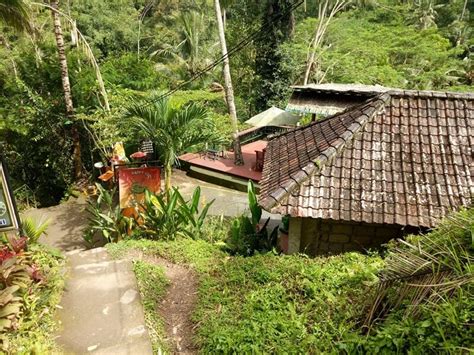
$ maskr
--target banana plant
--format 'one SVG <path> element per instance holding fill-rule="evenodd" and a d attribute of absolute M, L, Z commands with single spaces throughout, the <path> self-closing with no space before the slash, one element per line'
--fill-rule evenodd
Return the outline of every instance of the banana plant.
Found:
<path fill-rule="evenodd" d="M 108 191 L 98 184 L 96 184 L 99 193 L 96 201 L 89 201 L 87 209 L 90 214 L 89 221 L 89 227 L 84 235 L 84 238 L 87 242 L 92 244 L 96 235 L 102 236 L 107 242 L 116 242 L 124 238 L 134 225 L 134 219 L 123 215 L 119 205 L 115 206 L 114 203 L 114 197 L 116 189 Z"/>

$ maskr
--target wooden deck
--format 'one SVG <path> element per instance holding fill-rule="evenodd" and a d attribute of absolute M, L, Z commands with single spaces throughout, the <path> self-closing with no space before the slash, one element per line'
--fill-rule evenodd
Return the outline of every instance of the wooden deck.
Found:
<path fill-rule="evenodd" d="M 250 179 L 256 182 L 260 181 L 262 177 L 262 172 L 255 171 L 254 169 L 256 161 L 256 155 L 255 151 L 261 151 L 266 147 L 268 142 L 263 140 L 259 140 L 242 146 L 242 152 L 245 164 L 241 166 L 234 165 L 234 154 L 231 152 L 226 152 L 227 158 L 219 157 L 215 160 L 202 154 L 190 153 L 185 154 L 179 157 L 180 160 L 194 166 L 219 172 L 239 177 L 245 179 Z"/>

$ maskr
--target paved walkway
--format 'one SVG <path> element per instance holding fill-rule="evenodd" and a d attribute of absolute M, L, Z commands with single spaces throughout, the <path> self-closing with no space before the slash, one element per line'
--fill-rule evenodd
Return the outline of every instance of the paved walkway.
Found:
<path fill-rule="evenodd" d="M 245 212 L 248 212 L 248 200 L 247 193 L 231 189 L 202 181 L 188 176 L 182 170 L 175 170 L 173 173 L 173 186 L 178 187 L 181 192 L 184 196 L 189 198 L 197 186 L 201 186 L 202 202 L 208 202 L 214 199 L 215 200 L 209 211 L 209 215 L 222 215 L 231 217 L 238 216 Z M 270 216 L 271 220 L 270 226 L 280 224 L 281 219 L 281 215 L 270 214 L 263 210 L 262 218 L 266 219 Z"/>
<path fill-rule="evenodd" d="M 81 197 L 53 207 L 26 211 L 24 215 L 31 216 L 37 219 L 42 218 L 51 219 L 47 235 L 42 237 L 41 242 L 65 252 L 68 268 L 66 286 L 57 315 L 57 319 L 61 326 L 56 341 L 67 354 L 152 354 L 151 344 L 145 326 L 142 306 L 132 266 L 129 261 L 112 261 L 104 248 L 86 250 L 86 245 L 82 237 L 83 230 L 87 225 L 86 200 Z"/>
<path fill-rule="evenodd" d="M 31 217 L 38 222 L 41 218 L 50 220 L 49 226 L 47 230 L 47 235 L 43 235 L 40 240 L 43 244 L 54 247 L 62 251 L 68 251 L 86 248 L 85 242 L 82 236 L 84 228 L 87 226 L 87 214 L 85 210 L 87 203 L 84 197 L 80 196 L 78 199 L 72 198 L 66 202 L 52 207 L 37 209 L 31 209 L 24 212 L 23 215 Z"/>
<path fill-rule="evenodd" d="M 132 269 L 130 261 L 112 261 L 104 248 L 98 248 L 87 251 L 76 250 L 67 253 L 70 274 L 61 303 L 61 308 L 58 312 L 58 317 L 61 322 L 62 330 L 57 339 L 58 344 L 68 353 L 81 354 L 89 353 L 100 354 L 152 354 L 152 348 L 145 325 L 142 306 L 137 287 L 135 275 Z"/>

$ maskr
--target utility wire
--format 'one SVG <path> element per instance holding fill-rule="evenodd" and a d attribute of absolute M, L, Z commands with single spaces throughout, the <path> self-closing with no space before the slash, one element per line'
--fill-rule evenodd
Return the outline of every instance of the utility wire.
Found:
<path fill-rule="evenodd" d="M 191 78 L 174 88 L 143 105 L 145 107 L 154 104 L 154 103 L 172 95 L 186 85 L 196 80 L 206 73 L 212 70 L 226 59 L 230 57 L 245 47 L 251 42 L 256 39 L 261 35 L 265 33 L 270 23 L 281 18 L 296 9 L 304 3 L 304 0 L 299 0 L 292 5 L 283 12 L 275 16 L 270 18 L 263 23 L 260 28 L 249 35 L 243 39 L 237 44 L 229 50 L 226 55 L 222 56 L 212 63 L 203 69 L 194 74 Z"/>

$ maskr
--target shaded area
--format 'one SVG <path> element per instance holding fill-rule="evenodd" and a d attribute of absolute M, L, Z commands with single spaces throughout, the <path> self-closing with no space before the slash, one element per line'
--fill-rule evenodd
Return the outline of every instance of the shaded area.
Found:
<path fill-rule="evenodd" d="M 58 205 L 46 208 L 32 209 L 26 211 L 22 213 L 22 217 L 31 217 L 38 222 L 41 218 L 50 220 L 49 226 L 47 230 L 47 234 L 41 237 L 40 242 L 46 245 L 65 251 L 69 251 L 79 249 L 87 249 L 87 244 L 83 238 L 83 232 L 88 223 L 88 212 L 86 211 L 87 203 L 86 199 L 82 195 L 77 198 L 72 198 L 66 202 Z"/>

